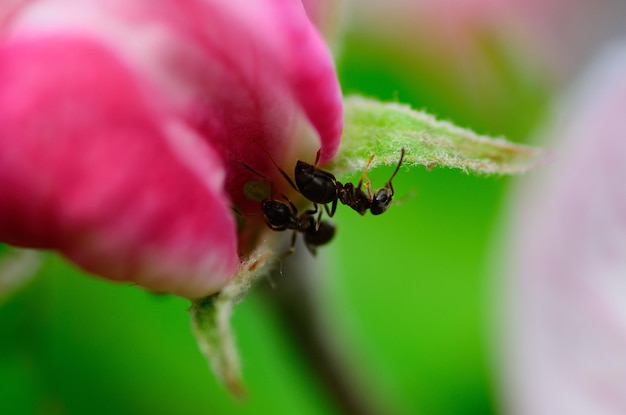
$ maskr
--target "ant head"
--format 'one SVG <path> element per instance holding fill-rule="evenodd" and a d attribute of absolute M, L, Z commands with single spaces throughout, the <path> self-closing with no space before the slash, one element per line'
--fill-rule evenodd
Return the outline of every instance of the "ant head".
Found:
<path fill-rule="evenodd" d="M 264 199 L 261 203 L 261 209 L 265 216 L 265 218 L 269 225 L 275 227 L 281 227 L 288 223 L 290 219 L 294 214 L 290 206 L 278 200 L 272 199 Z"/>
<path fill-rule="evenodd" d="M 379 215 L 387 211 L 391 204 L 393 195 L 393 190 L 388 187 L 383 187 L 375 192 L 370 208 L 371 213 L 374 215 Z"/>
<path fill-rule="evenodd" d="M 392 185 L 392 181 L 398 172 L 404 158 L 405 152 L 404 146 L 401 150 L 401 155 L 395 170 L 389 180 L 386 186 L 376 191 L 372 199 L 370 210 L 373 215 L 379 215 L 387 211 L 391 204 L 394 193 L 394 190 Z"/>

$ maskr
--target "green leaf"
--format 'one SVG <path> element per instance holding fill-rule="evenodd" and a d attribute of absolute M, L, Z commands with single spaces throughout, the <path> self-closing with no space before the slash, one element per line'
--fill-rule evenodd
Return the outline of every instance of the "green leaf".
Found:
<path fill-rule="evenodd" d="M 193 331 L 200 348 L 207 359 L 218 379 L 236 396 L 241 397 L 245 395 L 240 366 L 240 361 L 231 326 L 231 316 L 235 305 L 240 302 L 256 280 L 268 274 L 275 261 L 276 255 L 268 246 L 260 246 L 248 259 L 241 263 L 238 273 L 220 292 L 211 296 L 193 301 L 190 309 Z"/>
<path fill-rule="evenodd" d="M 400 156 L 401 147 L 405 148 L 406 154 L 403 165 L 422 165 L 429 169 L 436 167 L 458 168 L 468 173 L 497 174 L 513 174 L 524 173 L 544 161 L 547 153 L 541 149 L 509 142 L 501 138 L 492 138 L 478 135 L 469 130 L 458 127 L 448 122 L 436 120 L 433 116 L 398 103 L 385 103 L 359 96 L 350 96 L 344 99 L 345 123 L 343 136 L 338 155 L 325 168 L 339 175 L 363 171 L 372 154 L 376 155 L 370 166 L 396 164 Z"/>

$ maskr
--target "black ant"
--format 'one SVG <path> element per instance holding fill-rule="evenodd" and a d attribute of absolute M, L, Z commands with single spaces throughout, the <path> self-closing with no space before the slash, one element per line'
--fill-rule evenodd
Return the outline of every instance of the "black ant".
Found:
<path fill-rule="evenodd" d="M 372 155 L 365 168 L 357 187 L 351 182 L 343 184 L 331 173 L 318 168 L 317 166 L 320 156 L 320 151 L 317 152 L 315 163 L 312 165 L 301 160 L 298 160 L 294 171 L 295 183 L 274 160 L 266 149 L 261 146 L 281 174 L 294 189 L 298 191 L 306 198 L 316 204 L 323 204 L 329 216 L 332 217 L 335 213 L 338 201 L 350 207 L 362 215 L 369 209 L 373 215 L 379 215 L 387 211 L 391 204 L 394 193 L 392 181 L 398 172 L 404 158 L 405 152 L 404 146 L 401 150 L 401 155 L 395 170 L 385 186 L 372 193 L 371 182 L 365 176 L 375 155 Z M 366 193 L 362 188 L 364 177 Z M 330 211 L 327 204 L 332 203 Z"/>
<path fill-rule="evenodd" d="M 267 198 L 261 201 L 261 209 L 264 215 L 266 223 L 272 230 L 279 231 L 290 229 L 294 231 L 292 237 L 290 248 L 285 255 L 290 254 L 294 252 L 297 233 L 301 231 L 307 249 L 314 255 L 316 255 L 316 248 L 327 243 L 334 237 L 335 231 L 335 227 L 332 222 L 315 219 L 315 214 L 318 209 L 308 210 L 299 215 L 296 207 L 290 200 L 286 198 L 288 204 L 276 199 Z"/>
<path fill-rule="evenodd" d="M 392 181 L 398 172 L 404 158 L 405 152 L 404 148 L 401 148 L 401 155 L 396 168 L 387 182 L 384 187 L 380 188 L 372 193 L 371 181 L 365 176 L 375 155 L 371 156 L 363 172 L 356 189 L 351 181 L 343 185 L 337 181 L 338 197 L 342 203 L 349 206 L 363 216 L 366 212 L 368 208 L 373 215 L 379 215 L 387 211 L 391 204 L 394 192 Z M 365 186 L 367 193 L 362 190 L 364 177 L 366 181 Z M 333 214 L 335 207 L 333 204 Z"/>
<path fill-rule="evenodd" d="M 261 210 L 264 216 L 265 221 L 269 228 L 275 231 L 293 230 L 292 238 L 290 248 L 284 255 L 288 255 L 294 252 L 297 234 L 299 232 L 303 234 L 303 238 L 306 246 L 312 255 L 316 255 L 316 248 L 329 242 L 334 237 L 335 231 L 335 225 L 331 222 L 321 220 L 321 212 L 315 219 L 315 214 L 319 211 L 316 204 L 314 209 L 308 210 L 299 215 L 297 208 L 284 194 L 280 194 L 288 203 L 273 198 L 273 182 L 270 181 L 271 185 L 270 197 L 261 200 Z M 264 179 L 269 180 L 268 178 L 255 170 L 243 161 L 244 166 L 252 172 Z"/>

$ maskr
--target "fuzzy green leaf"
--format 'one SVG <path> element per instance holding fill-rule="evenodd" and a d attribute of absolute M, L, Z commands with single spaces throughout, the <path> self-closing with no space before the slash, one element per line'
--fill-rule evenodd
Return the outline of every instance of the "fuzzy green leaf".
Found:
<path fill-rule="evenodd" d="M 433 116 L 412 109 L 408 106 L 396 103 L 385 103 L 358 96 L 351 96 L 344 99 L 345 117 L 344 133 L 338 155 L 325 168 L 340 175 L 362 171 L 372 154 L 377 154 L 370 166 L 396 164 L 400 155 L 400 149 L 404 146 L 406 153 L 404 165 L 422 165 L 428 168 L 440 167 L 458 168 L 468 173 L 497 174 L 514 174 L 523 173 L 538 165 L 545 159 L 547 153 L 543 150 L 509 142 L 501 138 L 492 138 L 478 135 L 469 130 L 457 127 L 448 122 L 436 120 Z"/>

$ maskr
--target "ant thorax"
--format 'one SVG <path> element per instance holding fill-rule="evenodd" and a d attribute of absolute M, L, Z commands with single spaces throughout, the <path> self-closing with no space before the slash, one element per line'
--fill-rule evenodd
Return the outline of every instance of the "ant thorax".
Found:
<path fill-rule="evenodd" d="M 345 205 L 349 206 L 359 214 L 364 215 L 370 207 L 370 197 L 359 187 L 355 187 L 353 183 L 349 182 L 344 185 L 337 181 L 338 197 L 340 202 Z"/>

